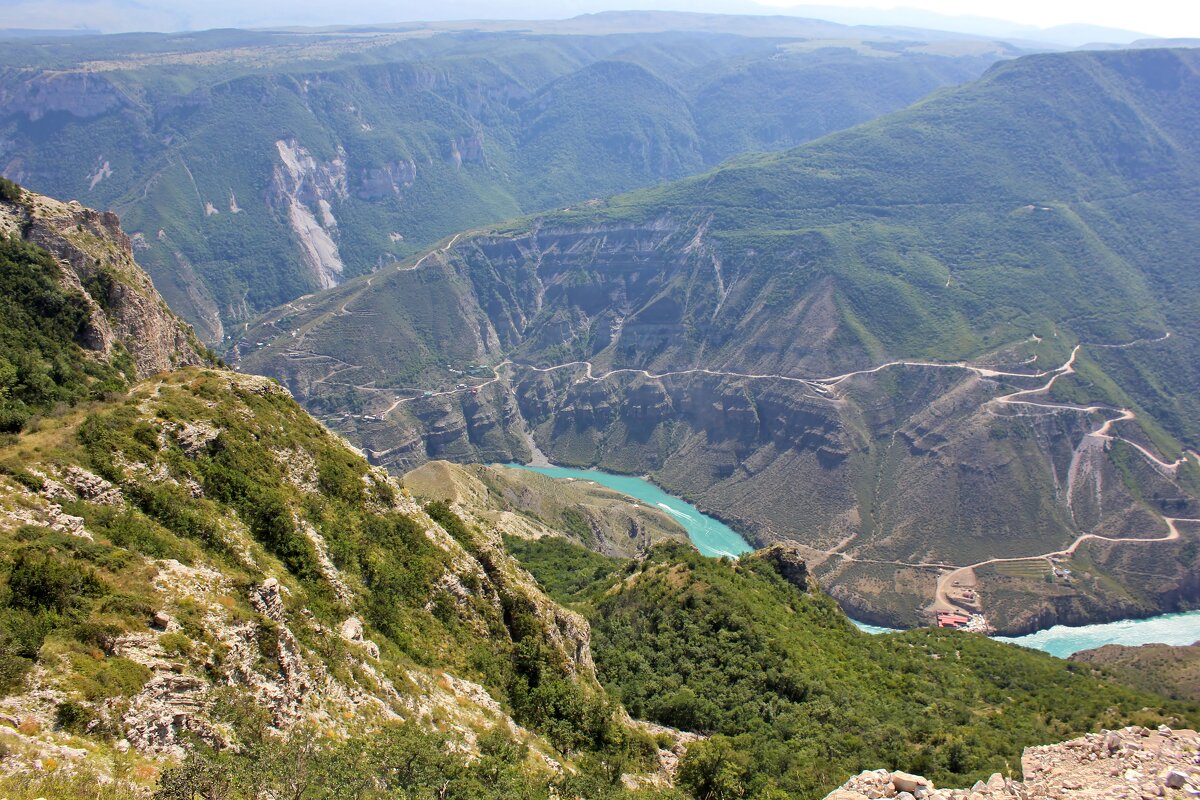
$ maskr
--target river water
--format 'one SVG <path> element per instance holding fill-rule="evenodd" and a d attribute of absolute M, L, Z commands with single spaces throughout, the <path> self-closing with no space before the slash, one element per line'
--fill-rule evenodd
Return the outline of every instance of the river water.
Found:
<path fill-rule="evenodd" d="M 1139 619 L 1076 627 L 1057 626 L 1021 637 L 995 637 L 1000 640 L 1047 652 L 1055 656 L 1066 657 L 1076 652 L 1109 644 L 1139 645 L 1153 642 L 1180 645 L 1190 644 L 1200 640 L 1200 610 Z M 684 527 L 696 548 L 707 557 L 736 556 L 753 549 L 742 536 L 725 524 L 701 512 L 692 505 L 665 492 L 650 482 L 638 477 L 561 467 L 538 467 L 510 463 L 506 466 L 532 470 L 551 477 L 589 480 L 659 508 L 669 514 Z M 860 629 L 873 634 L 894 632 L 890 629 L 853 621 Z"/>
<path fill-rule="evenodd" d="M 510 464 L 506 466 L 531 470 L 551 477 L 581 480 L 589 480 L 658 508 L 668 514 L 684 527 L 694 546 L 703 554 L 711 557 L 736 556 L 754 549 L 739 534 L 723 523 L 703 513 L 687 502 L 666 493 L 650 482 L 637 477 L 612 474 L 594 470 L 586 470 L 558 467 L 544 467 Z"/>

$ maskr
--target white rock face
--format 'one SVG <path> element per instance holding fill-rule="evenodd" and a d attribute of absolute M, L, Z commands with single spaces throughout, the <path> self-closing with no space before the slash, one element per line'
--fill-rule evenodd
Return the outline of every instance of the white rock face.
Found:
<path fill-rule="evenodd" d="M 272 202 L 287 213 L 289 224 L 301 248 L 301 253 L 320 289 L 331 288 L 340 282 L 345 268 L 336 243 L 337 221 L 333 213 L 333 202 L 345 201 L 348 196 L 344 155 L 340 152 L 332 161 L 320 163 L 303 147 L 293 139 L 276 141 L 280 162 L 275 168 L 271 188 Z"/>
<path fill-rule="evenodd" d="M 113 174 L 109 161 L 105 160 L 97 167 L 94 173 L 88 176 L 89 180 L 89 190 L 93 189 L 103 180 L 112 176 Z"/>

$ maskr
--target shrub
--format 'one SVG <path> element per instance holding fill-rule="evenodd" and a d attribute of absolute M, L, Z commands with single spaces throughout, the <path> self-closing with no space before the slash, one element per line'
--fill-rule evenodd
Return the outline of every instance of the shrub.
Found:
<path fill-rule="evenodd" d="M 34 663 L 29 659 L 0 649 L 0 695 L 6 695 L 14 693 L 22 686 L 25 675 Z"/>
<path fill-rule="evenodd" d="M 142 665 L 123 657 L 111 657 L 106 659 L 101 669 L 89 680 L 85 681 L 84 692 L 88 699 L 95 701 L 118 697 L 131 697 L 139 692 L 151 676 L 150 670 Z"/>
<path fill-rule="evenodd" d="M 10 605 L 30 611 L 52 610 L 61 613 L 78 607 L 85 598 L 99 597 L 105 593 L 105 585 L 90 568 L 65 558 L 54 552 L 44 552 L 30 547 L 18 552 L 9 575 L 8 584 L 11 594 Z"/>
<path fill-rule="evenodd" d="M 81 643 L 89 646 L 108 654 L 113 652 L 117 640 L 124 631 L 119 626 L 93 622 L 84 622 L 75 626 L 72 632 L 75 639 Z"/>
<path fill-rule="evenodd" d="M 11 203 L 18 203 L 22 200 L 23 191 L 21 187 L 15 182 L 5 178 L 0 177 L 0 201 Z"/>
<path fill-rule="evenodd" d="M 63 701 L 56 706 L 55 719 L 55 728 L 76 734 L 82 734 L 86 732 L 89 724 L 95 717 L 94 712 L 89 708 L 81 704 L 71 701 Z"/>

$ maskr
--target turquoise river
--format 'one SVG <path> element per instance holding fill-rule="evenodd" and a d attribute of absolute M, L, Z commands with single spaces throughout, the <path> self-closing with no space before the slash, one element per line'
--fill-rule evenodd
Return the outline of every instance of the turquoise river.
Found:
<path fill-rule="evenodd" d="M 1064 657 L 1076 652 L 1108 644 L 1136 645 L 1154 642 L 1181 645 L 1200 641 L 1200 610 L 1141 619 L 1075 627 L 1057 626 L 1025 636 L 996 638 Z M 701 512 L 692 505 L 667 493 L 648 481 L 638 477 L 562 467 L 542 467 L 511 464 L 506 466 L 531 470 L 553 477 L 592 481 L 660 509 L 669 514 L 681 524 L 698 550 L 709 557 L 735 556 L 753 549 L 742 536 L 725 524 Z M 871 633 L 887 633 L 887 629 L 855 622 L 862 629 Z"/>

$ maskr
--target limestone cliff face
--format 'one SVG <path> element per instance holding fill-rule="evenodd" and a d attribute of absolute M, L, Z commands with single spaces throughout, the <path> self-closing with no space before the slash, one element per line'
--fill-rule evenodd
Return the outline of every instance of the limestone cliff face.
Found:
<path fill-rule="evenodd" d="M 388 162 L 381 165 L 362 168 L 354 193 L 363 200 L 377 200 L 392 195 L 398 196 L 416 180 L 416 165 L 412 159 Z"/>
<path fill-rule="evenodd" d="M 118 216 L 26 192 L 20 204 L 0 204 L 0 233 L 18 236 L 50 252 L 63 268 L 64 284 L 85 294 L 92 308 L 92 320 L 81 344 L 107 360 L 119 346 L 132 355 L 138 379 L 179 367 L 203 364 L 207 359 L 191 328 L 171 312 L 145 272 L 135 262 L 130 239 L 122 232 Z"/>
<path fill-rule="evenodd" d="M 340 151 L 328 162 L 320 162 L 293 138 L 275 142 L 280 162 L 274 168 L 269 195 L 271 204 L 285 214 L 304 261 L 316 285 L 324 289 L 338 285 L 345 267 L 337 246 L 338 224 L 333 212 L 334 205 L 348 198 L 345 153 Z"/>
<path fill-rule="evenodd" d="M 31 122 L 37 122 L 47 115 L 56 112 L 66 112 L 77 118 L 95 117 L 119 107 L 127 102 L 122 93 L 105 78 L 97 74 L 85 72 L 10 71 L 0 82 L 0 118 L 18 114 L 25 117 Z"/>

